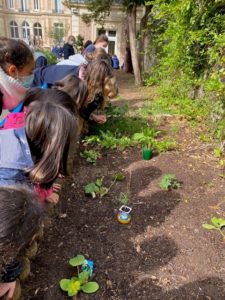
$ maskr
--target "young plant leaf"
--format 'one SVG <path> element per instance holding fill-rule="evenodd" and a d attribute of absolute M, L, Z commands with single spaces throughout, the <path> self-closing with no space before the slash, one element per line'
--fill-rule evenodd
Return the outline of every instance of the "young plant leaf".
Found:
<path fill-rule="evenodd" d="M 81 290 L 85 293 L 89 294 L 90 293 L 95 293 L 99 288 L 99 286 L 97 282 L 90 282 L 86 283 L 87 284 L 81 286 Z"/>
<path fill-rule="evenodd" d="M 221 228 L 220 229 L 225 226 L 225 219 L 214 217 L 211 219 L 212 224 L 217 228 Z"/>
<path fill-rule="evenodd" d="M 116 173 L 118 174 L 114 175 L 113 179 L 116 181 L 123 181 L 125 178 L 124 174 L 120 173 Z"/>
<path fill-rule="evenodd" d="M 79 255 L 75 257 L 71 259 L 70 258 L 69 264 L 74 267 L 76 267 L 84 264 L 85 262 L 85 257 L 83 255 Z"/>
<path fill-rule="evenodd" d="M 217 229 L 214 225 L 208 224 L 203 224 L 203 226 L 202 224 L 203 228 L 210 230 L 217 230 Z"/>
<path fill-rule="evenodd" d="M 78 275 L 81 285 L 82 285 L 88 282 L 89 274 L 87 271 L 83 271 Z"/>
<path fill-rule="evenodd" d="M 99 188 L 96 184 L 92 182 L 93 183 L 88 184 L 84 187 L 85 191 L 85 194 L 88 194 L 92 196 L 92 198 L 95 198 L 97 193 L 99 193 Z"/>
<path fill-rule="evenodd" d="M 71 280 L 67 279 L 61 279 L 59 285 L 60 283 L 60 287 L 62 290 L 67 292 L 69 289 L 69 287 Z"/>

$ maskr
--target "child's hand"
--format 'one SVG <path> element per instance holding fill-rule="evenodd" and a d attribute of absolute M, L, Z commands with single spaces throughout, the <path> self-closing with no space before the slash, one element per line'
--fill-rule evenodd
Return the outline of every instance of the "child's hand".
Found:
<path fill-rule="evenodd" d="M 59 195 L 58 194 L 53 192 L 50 196 L 46 198 L 46 201 L 53 204 L 54 205 L 58 204 L 59 200 Z"/>
<path fill-rule="evenodd" d="M 12 281 L 14 282 L 6 283 L 0 283 L 0 297 L 5 296 L 6 298 L 4 299 L 8 300 L 12 299 L 16 288 L 16 281 Z"/>
<path fill-rule="evenodd" d="M 93 120 L 93 121 L 97 122 L 95 123 L 104 124 L 107 120 L 107 119 L 106 115 L 99 115 L 93 114 L 91 115 Z"/>

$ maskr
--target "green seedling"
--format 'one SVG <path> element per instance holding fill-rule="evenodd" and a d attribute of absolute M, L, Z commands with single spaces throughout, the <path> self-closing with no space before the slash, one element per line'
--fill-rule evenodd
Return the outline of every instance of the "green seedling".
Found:
<path fill-rule="evenodd" d="M 217 158 L 221 158 L 223 154 L 223 152 L 221 148 L 215 148 L 214 151 L 214 156 Z"/>
<path fill-rule="evenodd" d="M 101 198 L 107 194 L 108 194 L 114 184 L 119 181 L 123 181 L 125 178 L 125 176 L 121 173 L 119 173 L 113 176 L 113 180 L 108 188 L 103 186 L 103 183 L 104 177 L 99 178 L 94 182 L 92 182 L 88 184 L 84 187 L 85 193 L 85 194 L 90 195 L 94 198 L 97 196 L 100 196 Z"/>
<path fill-rule="evenodd" d="M 62 279 L 59 284 L 60 284 L 60 287 L 63 291 L 67 292 L 69 297 L 73 297 L 75 296 L 81 291 L 88 294 L 91 293 L 95 293 L 99 288 L 99 286 L 97 282 L 89 282 L 89 275 L 88 271 L 84 270 L 81 273 L 80 268 L 84 263 L 85 265 L 85 258 L 83 255 L 79 255 L 74 258 L 70 259 L 69 264 L 73 267 L 77 267 L 77 276 L 73 277 L 70 279 Z"/>
<path fill-rule="evenodd" d="M 124 181 L 126 177 L 125 176 L 125 175 L 121 173 L 118 173 L 114 175 L 113 178 L 114 181 Z"/>
<path fill-rule="evenodd" d="M 120 193 L 120 195 L 118 199 L 118 203 L 119 202 L 124 205 L 127 205 L 129 202 L 129 193 Z"/>
<path fill-rule="evenodd" d="M 85 159 L 86 159 L 86 161 L 94 165 L 96 165 L 96 162 L 99 157 L 100 153 L 98 151 L 92 150 L 85 150 L 84 152 L 80 153 L 80 156 Z"/>
<path fill-rule="evenodd" d="M 219 231 L 219 233 L 223 236 L 223 240 L 225 243 L 225 235 L 222 230 L 225 226 L 225 219 L 221 218 L 213 217 L 211 220 L 211 224 L 205 224 L 201 225 L 204 226 L 202 227 L 208 230 L 215 230 Z"/>
<path fill-rule="evenodd" d="M 103 197 L 104 196 L 108 193 L 108 189 L 107 188 L 103 186 L 103 183 L 104 177 L 100 177 L 102 178 L 98 178 L 95 182 L 92 182 L 88 184 L 84 187 L 85 191 L 85 194 L 90 195 L 94 198 L 97 196 Z"/>
<path fill-rule="evenodd" d="M 175 175 L 173 174 L 167 174 L 163 175 L 159 184 L 160 188 L 164 190 L 166 190 L 177 189 L 181 187 L 181 183 L 177 180 Z"/>

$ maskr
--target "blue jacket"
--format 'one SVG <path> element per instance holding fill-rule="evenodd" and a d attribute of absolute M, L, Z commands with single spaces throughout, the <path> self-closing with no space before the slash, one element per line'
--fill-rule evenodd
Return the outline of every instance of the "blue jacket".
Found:
<path fill-rule="evenodd" d="M 79 66 L 63 65 L 51 65 L 44 67 L 35 69 L 33 72 L 34 76 L 33 86 L 38 87 L 42 86 L 44 83 L 52 85 L 56 82 L 61 80 L 65 77 L 70 74 L 73 74 L 78 77 L 79 75 Z"/>
<path fill-rule="evenodd" d="M 12 185 L 25 184 L 30 185 L 28 177 L 26 174 L 27 169 L 33 166 L 33 162 L 25 131 L 24 127 L 17 129 L 12 129 L 0 130 L 0 186 Z"/>

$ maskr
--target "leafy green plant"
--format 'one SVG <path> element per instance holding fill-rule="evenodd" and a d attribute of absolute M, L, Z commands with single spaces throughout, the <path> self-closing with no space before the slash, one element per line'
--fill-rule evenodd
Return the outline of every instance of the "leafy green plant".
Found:
<path fill-rule="evenodd" d="M 100 177 L 102 178 L 98 178 L 95 182 L 92 182 L 88 184 L 84 187 L 85 193 L 85 194 L 90 195 L 94 198 L 97 196 L 103 197 L 104 196 L 109 192 L 108 188 L 104 187 L 103 184 L 104 177 Z"/>
<path fill-rule="evenodd" d="M 85 265 L 85 258 L 83 255 L 79 255 L 75 257 L 71 259 L 70 258 L 69 264 L 73 267 L 77 267 L 77 276 L 73 277 L 70 279 L 64 279 L 60 280 L 60 287 L 63 291 L 67 292 L 69 297 L 73 297 L 77 295 L 79 291 L 81 291 L 88 294 L 91 293 L 95 293 L 99 288 L 99 286 L 97 282 L 89 282 L 89 273 L 85 270 L 81 272 L 79 267 L 81 267 L 84 263 Z"/>
<path fill-rule="evenodd" d="M 155 138 L 159 133 L 160 132 L 156 132 L 154 128 L 153 128 L 148 127 L 144 128 L 142 132 L 138 133 L 136 133 L 133 135 L 133 139 L 135 142 L 142 143 L 140 144 L 144 147 L 150 148 L 153 148 L 153 146 L 155 142 Z"/>
<path fill-rule="evenodd" d="M 223 237 L 224 243 L 225 241 L 225 235 L 222 230 L 225 226 L 225 219 L 221 218 L 213 217 L 211 220 L 211 224 L 205 224 L 201 225 L 204 226 L 202 227 L 208 230 L 215 230 L 219 231 L 219 232 Z"/>
<path fill-rule="evenodd" d="M 86 159 L 86 161 L 93 164 L 94 165 L 96 165 L 96 162 L 100 154 L 98 151 L 92 150 L 85 150 L 84 152 L 80 153 L 80 156 L 85 159 Z"/>
<path fill-rule="evenodd" d="M 161 189 L 166 190 L 177 189 L 181 187 L 181 183 L 178 181 L 177 180 L 175 175 L 173 174 L 164 174 L 162 177 L 160 182 L 159 185 Z"/>
<path fill-rule="evenodd" d="M 94 198 L 97 196 L 103 197 L 104 196 L 109 193 L 109 192 L 115 183 L 119 181 L 123 181 L 125 178 L 125 177 L 122 173 L 118 173 L 113 176 L 113 179 L 109 187 L 108 188 L 103 186 L 103 183 L 104 177 L 99 178 L 94 182 L 92 182 L 88 184 L 84 187 L 85 193 L 85 194 L 90 195 Z"/>

